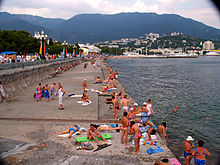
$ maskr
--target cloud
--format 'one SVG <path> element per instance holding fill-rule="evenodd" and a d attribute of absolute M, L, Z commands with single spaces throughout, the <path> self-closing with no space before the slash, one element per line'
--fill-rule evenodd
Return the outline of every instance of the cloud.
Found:
<path fill-rule="evenodd" d="M 46 0 L 4 0 L 2 6 L 2 11 L 6 11 L 17 14 L 30 14 L 37 15 L 45 17 L 69 18 L 77 14 L 88 13 L 93 13 L 114 14 L 122 12 L 155 12 L 159 14 L 169 13 L 175 14 L 179 14 L 182 16 L 192 18 L 210 25 L 220 28 L 220 24 L 218 14 L 213 6 L 206 0 L 120 0 L 122 1 L 116 0 Z"/>

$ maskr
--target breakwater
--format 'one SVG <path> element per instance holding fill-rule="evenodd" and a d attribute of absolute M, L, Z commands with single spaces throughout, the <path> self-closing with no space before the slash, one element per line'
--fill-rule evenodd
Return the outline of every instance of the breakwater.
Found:
<path fill-rule="evenodd" d="M 83 60 L 79 59 L 67 59 L 69 60 L 55 62 L 51 63 L 42 64 L 24 67 L 22 68 L 18 68 L 3 70 L 0 71 L 0 79 L 3 83 L 4 85 L 4 89 L 5 89 L 8 96 L 11 96 L 15 94 L 25 88 L 35 83 L 48 78 L 51 76 L 52 73 L 53 75 L 58 67 L 63 67 L 63 66 L 75 64 L 76 62 L 80 62 Z"/>

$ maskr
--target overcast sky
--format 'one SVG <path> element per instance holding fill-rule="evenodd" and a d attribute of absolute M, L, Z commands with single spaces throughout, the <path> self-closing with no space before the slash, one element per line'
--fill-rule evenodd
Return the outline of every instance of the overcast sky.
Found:
<path fill-rule="evenodd" d="M 3 0 L 0 10 L 9 12 L 15 14 L 29 14 L 41 16 L 45 17 L 60 18 L 68 19 L 77 14 L 86 13 L 94 13 L 113 14 L 123 12 L 155 12 L 159 14 L 170 13 L 174 14 L 178 14 L 184 17 L 191 18 L 217 28 L 220 29 L 220 18 L 219 13 L 217 9 L 210 0 Z"/>

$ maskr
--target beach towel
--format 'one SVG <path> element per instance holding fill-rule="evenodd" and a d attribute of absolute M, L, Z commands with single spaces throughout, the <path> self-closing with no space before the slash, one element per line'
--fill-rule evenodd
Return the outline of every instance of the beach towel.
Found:
<path fill-rule="evenodd" d="M 148 149 L 147 152 L 150 156 L 152 153 L 159 153 L 165 151 L 161 148 L 159 147 L 154 148 L 156 149 L 150 148 Z"/>
<path fill-rule="evenodd" d="M 181 163 L 175 158 L 171 158 L 173 159 L 168 159 L 172 165 L 181 165 Z"/>
<path fill-rule="evenodd" d="M 69 96 L 73 98 L 82 97 L 82 95 L 71 95 L 73 96 Z"/>
<path fill-rule="evenodd" d="M 69 135 L 69 133 L 65 134 L 57 135 L 60 137 L 68 137 Z M 71 135 L 74 136 L 78 134 L 80 134 L 80 132 L 76 132 L 73 134 Z"/>
<path fill-rule="evenodd" d="M 90 140 L 89 141 L 87 137 L 77 137 L 76 140 L 78 142 L 84 142 L 91 141 L 95 141 L 95 139 Z M 110 139 L 113 137 L 107 133 L 105 134 L 104 134 L 101 136 L 105 139 Z M 98 140 L 102 140 L 102 138 L 97 138 Z"/>

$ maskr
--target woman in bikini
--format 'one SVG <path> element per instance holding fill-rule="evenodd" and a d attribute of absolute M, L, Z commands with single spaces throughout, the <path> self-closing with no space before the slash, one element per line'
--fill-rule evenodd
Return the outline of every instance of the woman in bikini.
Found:
<path fill-rule="evenodd" d="M 69 137 L 70 139 L 72 135 L 78 131 L 80 132 L 84 132 L 87 130 L 83 129 L 79 129 L 81 128 L 77 125 L 73 125 L 75 126 L 71 126 L 70 129 L 64 131 L 59 133 L 54 133 L 57 135 L 65 134 L 69 133 L 68 139 Z"/>
<path fill-rule="evenodd" d="M 140 144 L 140 140 L 142 135 L 141 134 L 140 129 L 138 125 L 136 125 L 134 121 L 131 121 L 131 130 L 135 135 L 134 139 L 135 145 L 135 152 L 132 152 L 132 154 L 137 154 L 138 151 L 139 153 Z"/>
<path fill-rule="evenodd" d="M 39 99 L 41 102 L 42 90 L 41 83 L 39 83 L 38 87 L 36 88 L 35 95 L 36 93 L 35 98 L 38 103 Z"/>
<path fill-rule="evenodd" d="M 207 156 L 211 156 L 211 154 L 206 150 L 208 149 L 203 148 L 204 142 L 201 140 L 198 141 L 198 146 L 200 147 L 196 148 L 195 149 L 192 154 L 194 157 L 195 155 L 194 162 L 195 160 L 195 165 L 205 165 L 206 163 L 206 154 Z"/>
<path fill-rule="evenodd" d="M 130 112 L 129 112 L 127 117 L 129 121 L 129 123 L 136 118 L 136 116 L 133 108 L 130 108 Z"/>

